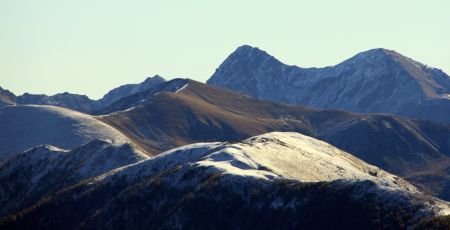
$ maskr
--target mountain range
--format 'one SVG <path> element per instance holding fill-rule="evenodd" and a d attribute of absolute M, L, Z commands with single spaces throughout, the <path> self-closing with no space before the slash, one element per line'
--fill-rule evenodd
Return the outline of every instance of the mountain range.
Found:
<path fill-rule="evenodd" d="M 238 141 L 253 136 L 273 131 L 299 132 L 328 142 L 368 162 L 400 176 L 407 177 L 418 186 L 440 197 L 450 199 L 448 187 L 450 174 L 446 171 L 450 166 L 450 126 L 427 121 L 413 120 L 398 116 L 383 114 L 358 114 L 349 112 L 332 110 L 317 110 L 304 107 L 259 100 L 245 95 L 186 79 L 175 79 L 161 85 L 156 93 L 151 91 L 146 98 L 139 94 L 130 96 L 122 100 L 130 103 L 130 107 L 99 117 L 100 120 L 116 128 L 152 155 L 186 144 L 209 141 Z M 434 180 L 427 180 L 431 175 Z"/>
<path fill-rule="evenodd" d="M 280 102 L 303 105 L 321 109 L 340 109 L 365 113 L 392 113 L 417 118 L 449 123 L 450 118 L 445 112 L 449 110 L 450 77 L 441 70 L 424 65 L 392 50 L 382 49 L 374 49 L 360 53 L 334 66 L 319 68 L 303 68 L 284 64 L 272 56 L 257 48 L 245 45 L 240 47 L 227 57 L 207 82 L 209 84 L 218 86 L 244 93 L 253 97 Z"/>
<path fill-rule="evenodd" d="M 7 90 L 0 88 L 0 108 L 9 105 L 15 104 L 24 105 L 28 104 L 45 105 L 51 105 L 58 106 L 86 113 L 91 113 L 108 105 L 117 100 L 135 93 L 149 89 L 165 81 L 165 79 L 157 75 L 150 77 L 138 84 L 129 84 L 121 86 L 111 90 L 100 99 L 98 100 L 93 100 L 84 95 L 73 94 L 68 92 L 57 94 L 50 96 L 43 94 L 34 94 L 24 93 L 23 95 L 17 96 Z"/>
<path fill-rule="evenodd" d="M 176 147 L 193 143 L 209 141 L 237 141 L 253 136 L 273 131 L 299 132 L 328 142 L 370 163 L 406 178 L 414 184 L 430 193 L 445 199 L 450 199 L 449 186 L 450 150 L 450 126 L 427 121 L 413 120 L 398 116 L 383 114 L 362 114 L 333 110 L 317 110 L 304 107 L 259 100 L 248 96 L 187 79 L 176 79 L 158 85 L 154 88 L 123 98 L 105 108 L 101 115 L 94 116 L 56 107 L 42 106 L 19 106 L 7 107 L 0 110 L 0 125 L 6 133 L 0 143 L 3 147 L 2 154 L 4 160 L 12 154 L 42 144 L 50 144 L 69 149 L 96 139 L 106 139 L 121 143 L 132 143 L 143 150 L 148 156 L 153 156 Z M 64 133 L 71 136 L 64 136 L 59 133 Z"/>
<path fill-rule="evenodd" d="M 226 229 L 292 229 L 296 228 L 317 229 L 430 229 L 450 227 L 450 129 L 447 107 L 450 77 L 442 71 L 422 64 L 391 50 L 375 49 L 363 52 L 335 66 L 322 68 L 303 68 L 285 65 L 259 48 L 241 46 L 228 57 L 205 84 L 189 79 L 175 79 L 168 81 L 157 75 L 140 83 L 117 87 L 98 100 L 92 100 L 83 95 L 64 93 L 51 96 L 26 94 L 18 96 L 0 87 L 0 229 Z"/>

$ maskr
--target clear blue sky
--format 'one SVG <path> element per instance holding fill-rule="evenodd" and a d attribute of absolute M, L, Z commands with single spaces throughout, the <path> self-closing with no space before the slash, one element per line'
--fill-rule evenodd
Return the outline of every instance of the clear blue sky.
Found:
<path fill-rule="evenodd" d="M 145 77 L 159 74 L 166 78 L 184 77 L 205 81 L 226 57 L 240 45 L 249 44 L 265 50 L 285 63 L 305 67 L 334 65 L 361 51 L 381 47 L 395 50 L 424 63 L 450 72 L 450 0 L 377 0 L 329 0 L 299 1 L 230 0 L 224 1 L 202 0 L 170 0 L 152 1 L 126 0 L 0 0 L 0 85 L 18 94 L 25 92 L 53 94 L 66 91 L 87 95 L 93 98 L 99 98 L 110 89 L 122 84 L 141 82 Z"/>

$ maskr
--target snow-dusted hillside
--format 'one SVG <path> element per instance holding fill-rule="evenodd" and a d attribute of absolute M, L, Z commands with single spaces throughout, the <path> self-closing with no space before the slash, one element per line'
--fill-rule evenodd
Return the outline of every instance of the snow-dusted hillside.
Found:
<path fill-rule="evenodd" d="M 177 148 L 163 153 L 153 158 L 135 165 L 126 166 L 112 171 L 108 175 L 124 175 L 131 178 L 148 176 L 156 171 L 163 171 L 181 165 L 191 164 L 196 167 L 205 167 L 215 172 L 246 177 L 252 177 L 265 180 L 284 179 L 291 179 L 306 182 L 333 181 L 341 179 L 350 180 L 370 180 L 387 187 L 402 189 L 413 192 L 418 192 L 416 188 L 403 180 L 376 167 L 368 164 L 353 156 L 325 142 L 295 132 L 273 132 L 257 136 L 237 143 L 218 142 L 210 143 L 198 143 Z M 104 174 L 101 178 L 108 178 Z"/>
<path fill-rule="evenodd" d="M 53 106 L 29 105 L 20 105 L 15 106 L 8 106 L 0 109 L 0 162 L 17 153 L 38 145 L 47 144 L 66 149 L 70 149 L 90 141 L 98 139 L 108 140 L 117 143 L 123 143 L 129 141 L 126 137 L 112 127 L 98 120 L 94 117 L 67 109 Z"/>
<path fill-rule="evenodd" d="M 198 164 L 206 166 L 212 166 L 227 173 L 249 176 L 253 176 L 267 179 L 279 177 L 298 180 L 304 182 L 308 182 L 329 181 L 341 179 L 358 180 L 373 180 L 391 186 L 396 186 L 403 183 L 398 178 L 387 173 L 358 159 L 350 154 L 340 150 L 333 146 L 325 142 L 298 133 L 280 132 L 274 132 L 258 136 L 248 139 L 241 143 L 229 144 L 223 149 L 219 151 L 211 153 L 199 160 Z M 407 187 L 413 189 L 409 184 Z"/>
<path fill-rule="evenodd" d="M 220 226 L 227 229 L 254 227 L 275 228 L 280 225 L 284 229 L 335 226 L 339 228 L 353 227 L 375 229 L 390 227 L 414 226 L 422 219 L 450 213 L 448 203 L 423 194 L 413 186 L 401 179 L 366 163 L 324 142 L 296 133 L 285 133 L 275 132 L 254 137 L 235 143 L 199 143 L 172 149 L 153 158 L 140 161 L 145 156 L 133 154 L 135 162 L 112 170 L 101 175 L 83 180 L 78 184 L 64 189 L 43 199 L 35 205 L 0 221 L 0 228 L 35 228 L 46 229 L 61 226 L 71 228 L 180 228 L 216 228 Z M 46 160 L 38 163 L 25 164 L 24 168 L 36 175 L 43 173 L 50 176 L 21 177 L 21 167 L 4 166 L 0 171 L 6 178 L 14 175 L 27 182 L 23 186 L 33 186 L 54 180 L 53 173 L 46 173 L 47 165 L 43 162 L 55 162 L 50 168 L 56 168 L 60 165 L 71 173 L 61 175 L 84 175 L 84 165 L 74 170 L 69 169 L 79 164 L 59 162 L 78 162 L 90 145 L 104 145 L 104 142 L 94 142 L 69 153 L 49 147 L 41 147 L 17 157 L 9 164 L 20 165 L 20 157 L 39 156 L 44 151 Z M 100 164 L 87 164 L 91 170 Z M 28 158 L 25 162 L 37 162 Z M 100 154 L 102 160 L 107 155 Z M 70 154 L 75 158 L 66 157 Z"/>
<path fill-rule="evenodd" d="M 96 141 L 69 152 L 45 145 L 19 155 L 0 168 L 0 183 L 7 183 L 10 177 L 20 182 L 3 187 L 2 194 L 8 210 L 15 210 L 16 204 L 29 205 L 21 198 L 29 199 L 31 194 L 41 191 L 40 195 L 46 196 L 34 205 L 0 221 L 0 228 L 32 228 L 47 229 L 65 225 L 68 229 L 79 228 L 95 229 L 100 228 L 169 228 L 216 228 L 220 226 L 227 229 L 257 227 L 275 228 L 280 225 L 284 229 L 335 226 L 342 228 L 353 227 L 375 229 L 390 227 L 415 226 L 421 219 L 450 214 L 449 203 L 425 195 L 404 180 L 368 164 L 324 142 L 296 133 L 272 132 L 234 143 L 221 142 L 209 143 L 198 143 L 176 148 L 149 159 L 140 153 L 126 154 L 134 150 L 128 145 L 114 148 L 107 143 Z M 81 183 L 59 190 L 51 186 L 77 180 Z M 113 166 L 117 168 L 99 175 Z M 22 193 L 16 194 L 12 191 L 18 188 Z M 113 158 L 111 163 L 101 161 Z"/>
<path fill-rule="evenodd" d="M 4 215 L 33 204 L 45 195 L 48 195 L 70 185 L 76 184 L 85 179 L 102 174 L 116 168 L 141 161 L 150 157 L 135 149 L 129 144 L 121 144 L 100 140 L 93 141 L 69 151 L 49 145 L 42 145 L 31 149 L 23 153 L 17 154 L 16 156 L 0 165 L 0 216 Z"/>
<path fill-rule="evenodd" d="M 115 181 L 119 178 L 127 178 L 128 182 L 132 184 L 162 172 L 178 171 L 172 175 L 168 174 L 167 182 L 175 186 L 180 186 L 200 182 L 199 178 L 186 181 L 183 174 L 190 170 L 207 169 L 201 173 L 227 175 L 240 181 L 248 179 L 274 181 L 288 179 L 302 182 L 347 181 L 373 181 L 377 186 L 361 193 L 375 193 L 382 196 L 394 191 L 402 194 L 406 193 L 412 196 L 423 196 L 422 192 L 412 185 L 398 177 L 366 163 L 343 151 L 325 142 L 298 133 L 288 132 L 272 132 L 247 139 L 237 143 L 218 142 L 212 143 L 198 143 L 177 148 L 170 150 L 155 157 L 135 164 L 122 167 L 95 178 L 90 184 L 107 184 Z M 450 214 L 450 209 L 447 203 L 431 198 L 432 202 L 425 207 L 441 214 Z M 228 186 L 234 186 L 235 180 L 227 180 L 223 183 L 232 183 Z M 430 204 L 437 201 L 435 205 Z"/>

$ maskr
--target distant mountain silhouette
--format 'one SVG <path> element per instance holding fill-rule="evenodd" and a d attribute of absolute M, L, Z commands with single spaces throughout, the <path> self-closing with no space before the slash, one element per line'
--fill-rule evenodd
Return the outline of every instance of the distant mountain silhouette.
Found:
<path fill-rule="evenodd" d="M 110 91 L 102 98 L 98 100 L 93 100 L 84 95 L 73 94 L 66 92 L 57 94 L 50 96 L 43 94 L 36 94 L 24 93 L 23 95 L 17 96 L 6 90 L 0 88 L 0 108 L 12 104 L 24 104 L 47 105 L 53 105 L 63 107 L 82 112 L 91 113 L 104 107 L 124 97 L 143 91 L 150 89 L 163 82 L 165 82 L 164 78 L 157 75 L 153 77 L 149 77 L 144 81 L 138 84 L 129 84 L 118 87 Z"/>

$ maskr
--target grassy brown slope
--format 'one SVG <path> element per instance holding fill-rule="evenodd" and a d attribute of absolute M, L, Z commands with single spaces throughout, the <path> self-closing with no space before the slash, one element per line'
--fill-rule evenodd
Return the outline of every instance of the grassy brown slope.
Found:
<path fill-rule="evenodd" d="M 407 119 L 402 117 L 382 114 L 363 115 L 342 111 L 326 111 L 316 110 L 305 107 L 281 104 L 256 99 L 230 91 L 189 80 L 189 85 L 178 93 L 164 92 L 149 97 L 143 105 L 130 111 L 113 113 L 99 118 L 114 126 L 133 139 L 143 148 L 155 155 L 171 148 L 190 143 L 216 141 L 238 141 L 248 137 L 272 131 L 295 131 L 324 140 L 350 153 L 367 162 L 378 166 L 386 170 L 407 178 L 412 182 L 434 194 L 446 199 L 450 198 L 448 178 L 450 177 L 450 126 L 430 122 Z M 426 178 L 437 178 L 430 181 Z"/>
<path fill-rule="evenodd" d="M 143 107 L 124 112 L 113 113 L 100 119 L 114 126 L 142 145 L 142 147 L 155 154 L 174 147 L 195 142 L 220 141 L 237 141 L 252 136 L 276 130 L 283 131 L 295 131 L 311 135 L 310 128 L 303 116 L 303 110 L 299 107 L 278 105 L 274 103 L 258 100 L 245 96 L 192 81 L 190 81 L 188 87 L 178 93 L 164 92 L 150 97 Z M 283 115 L 296 114 L 295 121 L 286 120 Z"/>

